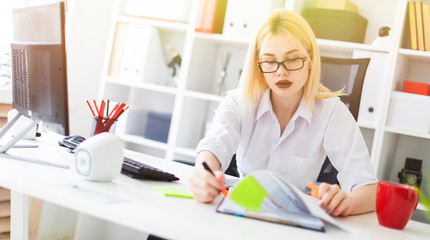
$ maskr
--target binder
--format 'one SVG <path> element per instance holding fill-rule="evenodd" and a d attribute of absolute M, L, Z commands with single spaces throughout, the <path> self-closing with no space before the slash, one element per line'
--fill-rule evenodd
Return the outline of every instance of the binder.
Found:
<path fill-rule="evenodd" d="M 416 50 L 418 49 L 417 36 L 416 16 L 415 11 L 415 3 L 410 1 L 408 3 L 409 25 L 410 25 L 410 39 L 411 49 Z"/>
<path fill-rule="evenodd" d="M 415 2 L 415 9 L 416 19 L 417 37 L 417 42 L 418 50 L 424 51 L 425 50 L 424 43 L 423 21 L 422 6 L 422 2 Z"/>
<path fill-rule="evenodd" d="M 259 25 L 269 13 L 272 9 L 284 7 L 285 1 L 281 0 L 267 0 L 263 1 L 259 0 L 228 0 L 223 30 L 223 35 L 226 35 L 234 37 L 248 38 L 252 36 L 256 31 Z M 255 11 L 256 8 L 259 11 Z"/>
<path fill-rule="evenodd" d="M 126 36 L 127 24 L 123 23 L 118 23 L 116 26 L 115 33 L 114 42 L 113 40 L 111 55 L 108 73 L 109 76 L 117 76 L 120 74 L 121 64 L 121 60 L 123 57 L 125 37 Z"/>
<path fill-rule="evenodd" d="M 125 80 L 132 81 L 148 82 L 157 84 L 165 82 L 169 77 L 167 64 L 165 59 L 158 32 L 156 28 L 149 26 L 134 24 L 129 24 L 127 27 L 125 40 L 123 49 L 124 49 L 120 71 L 120 77 Z"/>
<path fill-rule="evenodd" d="M 353 50 L 353 58 L 371 58 L 366 73 L 365 80 L 363 84 L 362 95 L 360 103 L 358 119 L 357 120 L 358 123 L 364 125 L 376 126 L 377 122 L 380 117 L 382 113 L 382 103 L 381 94 L 384 90 L 384 80 L 386 71 L 388 67 L 389 57 L 388 53 L 380 52 L 376 52 L 361 50 Z M 376 82 L 375 79 L 379 79 Z"/>
<path fill-rule="evenodd" d="M 207 4 L 205 3 L 208 1 L 204 0 L 202 0 L 199 2 L 198 15 L 196 20 L 195 31 L 198 32 L 202 32 L 204 31 L 203 27 L 204 23 L 204 19 L 205 17 Z"/>
<path fill-rule="evenodd" d="M 225 13 L 227 4 L 227 0 L 204 0 L 200 2 L 199 8 L 199 12 L 197 21 L 195 29 L 196 32 L 213 33 L 222 33 L 223 28 L 224 24 Z"/>
<path fill-rule="evenodd" d="M 424 41 L 424 45 L 425 51 L 430 51 L 430 4 L 423 3 L 422 5 L 423 23 Z"/>

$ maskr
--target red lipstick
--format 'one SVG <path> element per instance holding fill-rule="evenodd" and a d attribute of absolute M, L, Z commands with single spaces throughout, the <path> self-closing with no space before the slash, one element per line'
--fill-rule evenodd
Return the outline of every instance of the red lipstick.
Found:
<path fill-rule="evenodd" d="M 279 88 L 289 88 L 292 84 L 293 83 L 287 80 L 279 80 L 281 81 L 276 82 L 276 86 Z"/>

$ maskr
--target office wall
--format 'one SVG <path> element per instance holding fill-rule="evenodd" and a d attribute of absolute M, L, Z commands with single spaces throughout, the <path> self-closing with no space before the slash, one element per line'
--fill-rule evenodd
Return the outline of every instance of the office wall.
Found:
<path fill-rule="evenodd" d="M 98 90 L 105 56 L 108 32 L 112 15 L 113 0 L 93 0 L 89 1 L 83 0 L 75 0 L 70 2 L 69 10 L 70 10 L 67 20 L 68 29 L 67 38 L 68 69 L 69 105 L 71 130 L 71 134 L 78 134 L 87 137 L 89 134 L 92 121 L 91 114 L 85 102 L 86 99 L 97 99 Z"/>

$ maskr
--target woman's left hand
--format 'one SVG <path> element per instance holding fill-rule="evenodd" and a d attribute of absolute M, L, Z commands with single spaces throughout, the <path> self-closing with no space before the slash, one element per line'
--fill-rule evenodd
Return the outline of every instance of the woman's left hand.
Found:
<path fill-rule="evenodd" d="M 319 200 L 318 205 L 322 208 L 329 214 L 336 216 L 346 216 L 350 215 L 353 204 L 352 198 L 349 196 L 336 184 L 321 183 L 319 187 L 318 194 L 318 198 Z"/>

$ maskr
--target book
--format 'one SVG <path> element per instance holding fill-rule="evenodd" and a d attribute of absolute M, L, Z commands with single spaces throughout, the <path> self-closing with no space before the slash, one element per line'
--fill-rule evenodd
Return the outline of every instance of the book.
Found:
<path fill-rule="evenodd" d="M 259 170 L 248 174 L 242 179 L 229 191 L 229 195 L 221 201 L 217 208 L 216 212 L 237 216 L 294 226 L 312 230 L 325 232 L 325 225 L 323 220 L 345 231 L 354 232 L 355 230 L 338 222 L 317 205 L 317 199 L 307 195 L 277 172 L 268 170 Z"/>
<path fill-rule="evenodd" d="M 416 22 L 415 7 L 415 3 L 411 1 L 409 1 L 408 4 L 409 23 L 410 31 L 410 41 L 411 49 L 416 50 L 418 49 L 417 42 L 417 33 Z"/>
<path fill-rule="evenodd" d="M 430 4 L 424 3 L 423 2 L 422 7 L 423 23 L 424 41 L 424 45 L 425 51 L 430 51 Z"/>
<path fill-rule="evenodd" d="M 418 50 L 424 51 L 425 50 L 424 43 L 423 21 L 422 7 L 422 3 L 421 1 L 417 1 L 416 3 L 415 1 L 415 7 L 416 21 L 416 25 L 417 31 L 416 29 L 417 35 L 417 42 Z"/>

